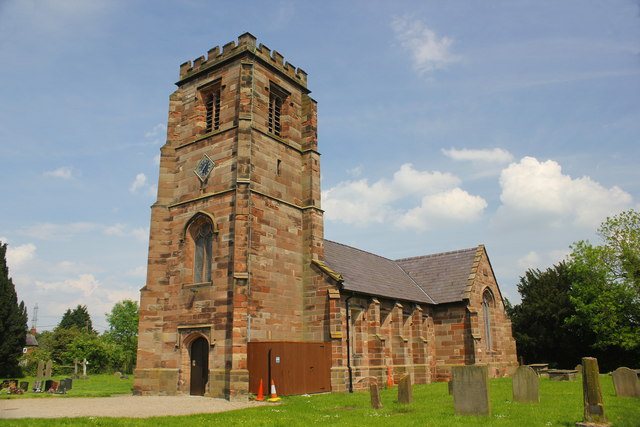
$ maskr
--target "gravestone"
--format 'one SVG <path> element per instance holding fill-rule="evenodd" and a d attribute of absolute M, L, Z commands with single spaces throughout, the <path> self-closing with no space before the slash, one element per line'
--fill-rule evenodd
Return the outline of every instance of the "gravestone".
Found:
<path fill-rule="evenodd" d="M 621 367 L 612 372 L 612 377 L 615 391 L 617 396 L 628 397 L 640 397 L 640 382 L 635 371 L 626 367 Z"/>
<path fill-rule="evenodd" d="M 513 401 L 518 402 L 528 402 L 539 403 L 539 389 L 538 376 L 532 368 L 527 366 L 519 366 L 512 377 L 512 387 Z"/>
<path fill-rule="evenodd" d="M 73 382 L 72 378 L 66 378 L 66 382 L 67 386 L 66 389 L 71 391 Z"/>
<path fill-rule="evenodd" d="M 374 409 L 382 409 L 382 404 L 381 400 L 380 393 L 377 383 L 373 382 L 371 382 L 370 387 L 370 395 L 371 407 Z"/>
<path fill-rule="evenodd" d="M 34 383 L 32 391 L 38 393 L 42 392 L 43 382 L 42 380 L 35 380 Z"/>
<path fill-rule="evenodd" d="M 578 373 L 578 371 L 574 370 L 560 370 L 556 369 L 554 370 L 548 370 L 547 372 L 550 380 L 555 381 L 568 381 L 575 380 Z"/>
<path fill-rule="evenodd" d="M 72 378 L 75 379 L 79 379 L 78 372 L 78 367 L 79 361 L 75 360 L 74 361 L 74 374 Z"/>
<path fill-rule="evenodd" d="M 45 378 L 51 378 L 52 374 L 52 360 L 48 360 L 46 363 L 45 374 Z"/>
<path fill-rule="evenodd" d="M 80 378 L 84 380 L 86 379 L 89 379 L 86 372 L 88 362 L 86 358 L 84 360 L 83 358 L 82 364 L 83 372 L 83 376 Z"/>
<path fill-rule="evenodd" d="M 470 365 L 472 366 L 454 366 L 452 370 L 454 386 L 453 389 L 455 413 L 458 415 L 491 415 L 489 393 L 488 368 L 484 366 Z"/>
<path fill-rule="evenodd" d="M 411 382 L 410 375 L 406 374 L 400 380 L 398 384 L 398 403 L 403 404 L 410 404 L 413 402 L 412 393 L 412 387 Z"/>
<path fill-rule="evenodd" d="M 54 380 L 46 380 L 44 384 L 43 392 L 48 392 L 51 388 L 53 381 Z"/>
<path fill-rule="evenodd" d="M 29 388 L 29 382 L 25 381 L 21 381 L 19 386 L 22 391 L 24 392 L 28 392 Z"/>
<path fill-rule="evenodd" d="M 576 423 L 576 426 L 584 427 L 589 426 L 610 426 L 605 415 L 602 395 L 599 378 L 599 370 L 596 358 L 586 357 L 582 359 L 583 371 L 582 379 L 583 385 L 584 409 L 584 418 L 582 422 Z"/>
<path fill-rule="evenodd" d="M 57 391 L 58 394 L 66 394 L 67 388 L 67 380 L 65 379 L 61 379 L 58 386 Z"/>
<path fill-rule="evenodd" d="M 40 360 L 39 362 L 38 360 L 37 373 L 37 378 L 40 379 L 44 377 L 44 361 Z"/>

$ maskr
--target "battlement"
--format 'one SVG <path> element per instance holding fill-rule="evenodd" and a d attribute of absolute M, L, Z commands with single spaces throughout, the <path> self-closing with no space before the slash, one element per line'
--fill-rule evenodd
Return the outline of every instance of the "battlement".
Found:
<path fill-rule="evenodd" d="M 188 61 L 180 65 L 180 81 L 207 69 L 229 58 L 237 55 L 243 52 L 248 51 L 252 53 L 285 74 L 304 87 L 307 87 L 307 73 L 300 68 L 296 68 L 288 62 L 284 62 L 284 57 L 277 51 L 272 51 L 262 44 L 256 46 L 256 37 L 247 32 L 239 36 L 237 43 L 233 41 L 226 44 L 221 48 L 217 46 L 209 50 L 206 58 L 202 56 L 192 61 Z"/>

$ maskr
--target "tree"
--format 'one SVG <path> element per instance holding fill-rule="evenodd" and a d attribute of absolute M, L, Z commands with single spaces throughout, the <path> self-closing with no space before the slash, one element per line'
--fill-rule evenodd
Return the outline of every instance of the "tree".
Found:
<path fill-rule="evenodd" d="M 125 300 L 116 303 L 112 309 L 111 313 L 106 313 L 107 320 L 111 328 L 104 335 L 121 349 L 123 357 L 123 364 L 122 369 L 131 373 L 136 358 L 137 344 L 138 322 L 139 311 L 137 302 L 129 300 Z"/>
<path fill-rule="evenodd" d="M 80 330 L 83 330 L 87 332 L 94 332 L 91 319 L 86 305 L 78 305 L 74 310 L 67 309 L 57 327 L 57 328 L 68 329 L 75 327 Z"/>
<path fill-rule="evenodd" d="M 575 279 L 572 272 L 565 263 L 560 263 L 544 271 L 529 269 L 521 279 L 517 287 L 521 297 L 521 303 L 512 307 L 506 306 L 507 312 L 511 317 L 514 336 L 516 340 L 519 355 L 523 357 L 527 363 L 548 363 L 552 365 L 566 368 L 575 366 L 588 348 L 587 344 L 589 331 L 567 324 L 567 319 L 575 314 L 575 310 L 569 296 L 572 284 Z"/>
<path fill-rule="evenodd" d="M 20 357 L 26 340 L 27 324 L 27 312 L 23 301 L 18 304 L 15 287 L 9 275 L 9 271 L 6 260 L 7 244 L 0 243 L 0 377 L 10 377 L 19 375 L 20 371 L 18 363 Z"/>

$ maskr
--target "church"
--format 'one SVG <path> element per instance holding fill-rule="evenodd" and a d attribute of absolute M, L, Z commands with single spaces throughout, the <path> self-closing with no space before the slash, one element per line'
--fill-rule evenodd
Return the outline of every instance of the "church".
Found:
<path fill-rule="evenodd" d="M 453 365 L 486 364 L 492 377 L 509 375 L 517 364 L 515 342 L 489 258 L 483 245 L 456 251 L 394 260 L 324 239 L 320 189 L 320 156 L 317 137 L 317 106 L 307 87 L 307 74 L 245 32 L 236 40 L 181 65 L 176 91 L 170 95 L 166 144 L 162 145 L 157 200 L 151 208 L 150 238 L 146 284 L 141 291 L 135 394 L 158 395 L 189 394 L 241 400 L 274 382 L 280 395 L 364 390 L 372 380 L 381 384 L 409 373 L 414 384 L 449 380 Z"/>

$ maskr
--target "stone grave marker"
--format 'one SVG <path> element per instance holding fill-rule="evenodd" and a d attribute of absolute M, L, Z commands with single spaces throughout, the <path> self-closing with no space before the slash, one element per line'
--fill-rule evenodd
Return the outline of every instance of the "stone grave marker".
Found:
<path fill-rule="evenodd" d="M 29 382 L 25 381 L 21 381 L 19 385 L 19 388 L 24 392 L 28 392 L 29 388 Z"/>
<path fill-rule="evenodd" d="M 72 378 L 66 378 L 66 389 L 71 391 L 73 382 Z"/>
<path fill-rule="evenodd" d="M 45 378 L 51 378 L 52 374 L 52 360 L 48 360 L 46 363 L 45 374 Z"/>
<path fill-rule="evenodd" d="M 518 402 L 528 402 L 539 403 L 539 389 L 538 376 L 532 368 L 527 366 L 519 366 L 512 377 L 512 387 L 513 401 Z"/>
<path fill-rule="evenodd" d="M 77 360 L 74 360 L 74 374 L 72 378 L 75 379 L 79 379 L 78 372 L 78 364 L 81 363 Z"/>
<path fill-rule="evenodd" d="M 374 409 L 382 409 L 383 406 L 381 401 L 380 392 L 377 383 L 373 382 L 371 382 L 370 387 L 370 393 L 371 407 Z"/>
<path fill-rule="evenodd" d="M 635 371 L 626 367 L 621 367 L 612 372 L 612 377 L 615 391 L 617 396 L 630 397 L 640 397 L 640 382 Z"/>
<path fill-rule="evenodd" d="M 89 363 L 86 358 L 84 360 L 83 358 L 82 364 L 83 372 L 83 376 L 80 378 L 84 380 L 89 378 L 86 373 L 87 365 Z"/>
<path fill-rule="evenodd" d="M 599 379 L 599 370 L 596 358 L 586 357 L 582 359 L 583 371 L 582 381 L 583 385 L 584 409 L 584 418 L 582 422 L 576 423 L 576 426 L 584 427 L 601 426 L 610 426 L 605 415 L 603 400 Z"/>
<path fill-rule="evenodd" d="M 38 360 L 37 373 L 36 377 L 39 379 L 44 377 L 44 361 L 40 360 L 39 362 Z"/>
<path fill-rule="evenodd" d="M 398 384 L 398 403 L 403 404 L 409 404 L 413 403 L 411 378 L 409 374 L 405 374 L 400 380 Z"/>
<path fill-rule="evenodd" d="M 47 392 L 51 389 L 53 381 L 54 380 L 46 380 L 44 384 L 43 392 Z"/>
<path fill-rule="evenodd" d="M 471 365 L 469 366 L 455 366 L 452 368 L 454 385 L 453 389 L 455 413 L 458 415 L 484 415 L 488 416 L 491 414 L 489 394 L 488 367 L 484 366 Z"/>

